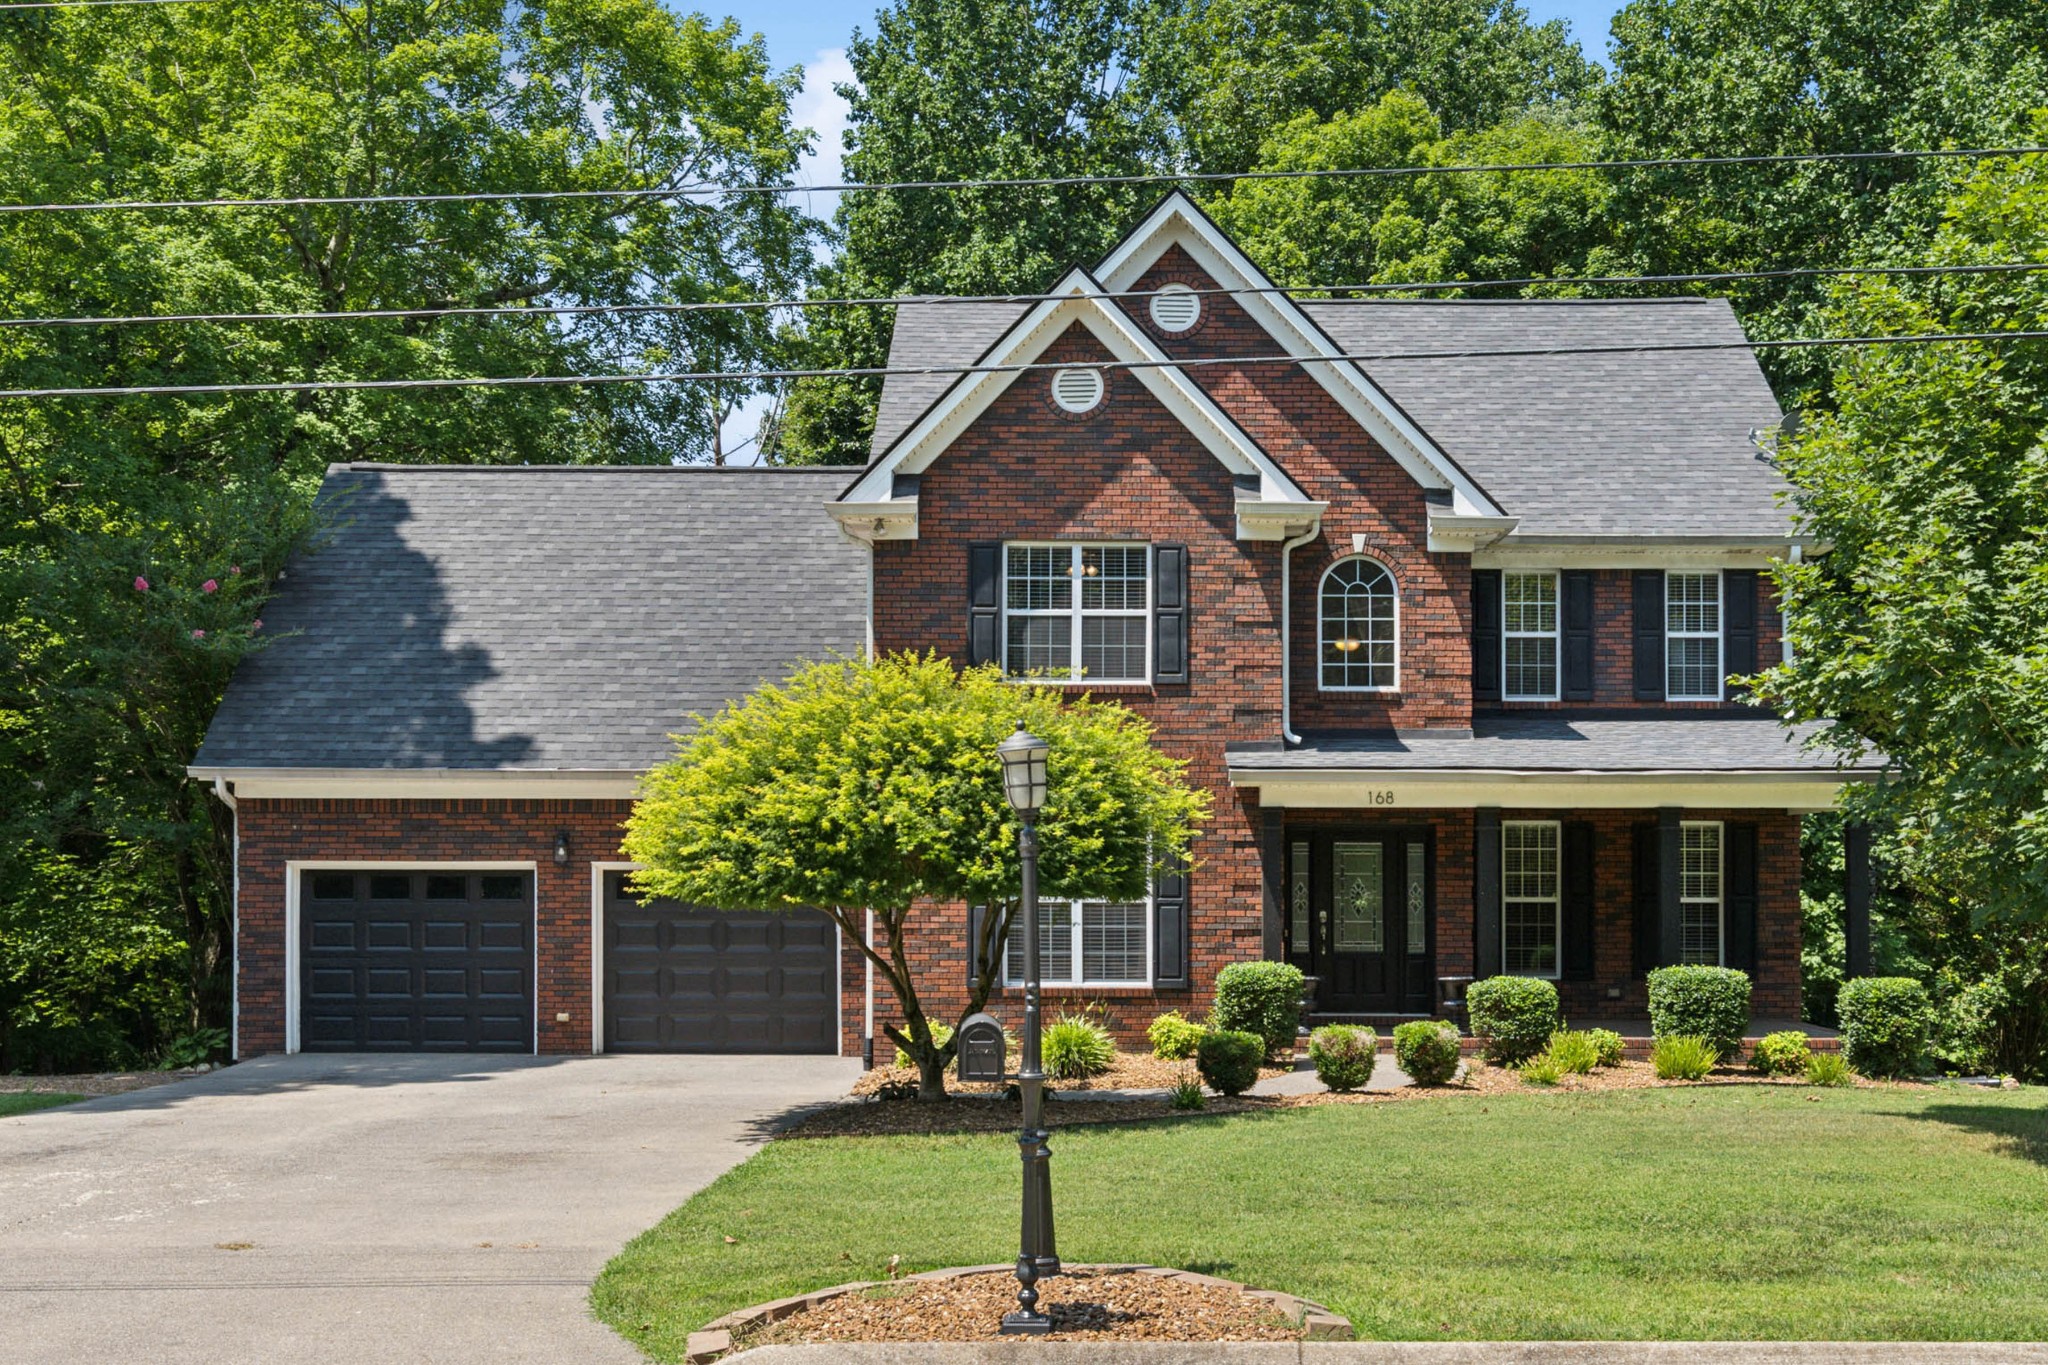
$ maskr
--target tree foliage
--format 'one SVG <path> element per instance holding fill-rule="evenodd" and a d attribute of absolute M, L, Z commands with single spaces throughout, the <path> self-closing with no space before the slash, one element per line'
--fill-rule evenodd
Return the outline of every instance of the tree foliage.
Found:
<path fill-rule="evenodd" d="M 1020 721 L 1051 745 L 1048 801 L 1038 820 L 1041 890 L 1060 898 L 1130 900 L 1146 895 L 1154 866 L 1184 854 L 1208 798 L 1183 782 L 1184 765 L 1154 748 L 1149 724 L 1118 705 L 1065 699 L 1058 690 L 1017 686 L 991 667 L 960 672 L 939 657 L 905 655 L 878 660 L 822 663 L 727 707 L 682 742 L 677 758 L 650 772 L 627 826 L 626 851 L 646 868 L 635 877 L 644 892 L 725 908 L 823 907 L 869 958 L 893 992 L 905 1023 L 886 1032 L 919 1064 L 925 1093 L 940 1096 L 951 1043 L 935 1044 L 910 966 L 913 909 L 935 903 L 989 905 L 976 961 L 982 964 L 960 1019 L 983 1008 L 1021 885 L 1016 818 L 1006 801 L 996 749 Z M 875 945 L 865 943 L 864 909 L 875 915 Z"/>
<path fill-rule="evenodd" d="M 183 1033 L 227 1022 L 227 813 L 183 774 L 236 659 L 257 642 L 261 596 L 305 530 L 311 492 L 329 461 L 656 461 L 705 458 L 719 413 L 743 395 L 674 386 L 70 399 L 0 403 L 0 1068 L 145 1061 Z M 787 111 L 799 74 L 771 72 L 760 42 L 639 0 L 254 4 L 8 13 L 0 21 L 0 198 L 10 202 L 400 194 L 737 184 L 786 179 L 804 142 Z M 686 301 L 787 295 L 806 278 L 809 227 L 771 196 L 321 206 L 278 209 L 12 215 L 0 228 L 0 313 L 27 318 Z M 0 375 L 9 387 L 543 374 L 745 365 L 775 352 L 758 314 L 557 318 L 537 311 L 510 317 L 0 329 Z"/>

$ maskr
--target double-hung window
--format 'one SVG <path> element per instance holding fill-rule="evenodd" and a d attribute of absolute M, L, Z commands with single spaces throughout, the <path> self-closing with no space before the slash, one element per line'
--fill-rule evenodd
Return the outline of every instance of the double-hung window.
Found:
<path fill-rule="evenodd" d="M 1004 667 L 1006 675 L 1060 681 L 1147 681 L 1150 676 L 1150 547 L 1142 544 L 1015 544 L 1004 547 Z"/>
<path fill-rule="evenodd" d="M 1685 964 L 1723 965 L 1723 862 L 1722 825 L 1718 823 L 1686 823 L 1681 824 L 1680 897 L 1681 940 L 1680 961 Z"/>
<path fill-rule="evenodd" d="M 1041 982 L 1047 986 L 1143 986 L 1151 984 L 1151 902 L 1040 901 L 1041 931 Z M 1013 915 L 1005 950 L 1004 981 L 1010 985 L 1022 985 L 1025 964 L 1024 919 L 1021 910 Z"/>
<path fill-rule="evenodd" d="M 1721 578 L 1717 570 L 1700 572 L 1666 572 L 1667 641 L 1666 658 L 1667 673 L 1666 696 L 1668 700 L 1720 700 L 1722 691 Z"/>
<path fill-rule="evenodd" d="M 1502 823 L 1502 907 L 1503 969 L 1506 973 L 1554 978 L 1558 976 L 1561 935 L 1560 825 L 1552 821 L 1518 821 Z"/>
<path fill-rule="evenodd" d="M 1556 700 L 1559 650 L 1558 576 L 1551 572 L 1505 572 L 1502 579 L 1502 646 L 1504 698 L 1511 700 L 1545 701 Z"/>

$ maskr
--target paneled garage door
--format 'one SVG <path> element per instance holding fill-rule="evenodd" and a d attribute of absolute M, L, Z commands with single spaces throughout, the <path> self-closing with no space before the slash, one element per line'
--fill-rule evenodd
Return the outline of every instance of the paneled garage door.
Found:
<path fill-rule="evenodd" d="M 666 900 L 638 901 L 625 890 L 626 874 L 614 872 L 605 877 L 604 1041 L 607 1052 L 830 1053 L 837 1052 L 836 935 L 832 923 L 820 912 L 717 912 Z"/>
<path fill-rule="evenodd" d="M 533 1051 L 534 914 L 532 877 L 527 872 L 423 871 L 310 871 L 302 874 L 300 909 L 301 1048 L 310 1051 Z"/>

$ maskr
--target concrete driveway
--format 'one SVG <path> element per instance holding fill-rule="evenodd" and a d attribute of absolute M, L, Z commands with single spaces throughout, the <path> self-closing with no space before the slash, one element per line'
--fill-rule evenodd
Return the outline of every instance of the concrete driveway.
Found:
<path fill-rule="evenodd" d="M 639 1354 L 588 1315 L 586 1287 L 619 1246 L 746 1155 L 795 1110 L 845 1093 L 859 1064 L 834 1058 L 533 1057 L 266 1057 L 189 1081 L 0 1121 L 0 1356 L 12 1362 L 510 1362 L 639 1362 Z"/>

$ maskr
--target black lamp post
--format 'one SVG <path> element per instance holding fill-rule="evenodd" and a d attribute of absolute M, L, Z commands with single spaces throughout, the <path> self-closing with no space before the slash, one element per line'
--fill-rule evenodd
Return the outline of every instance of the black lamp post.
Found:
<path fill-rule="evenodd" d="M 1043 1123 L 1043 1082 L 1040 1010 L 1040 929 L 1037 900 L 1037 841 L 1034 820 L 1046 801 L 1048 743 L 1028 733 L 1020 720 L 1017 731 L 997 748 L 1003 767 L 1006 797 L 1020 818 L 1021 892 L 1025 947 L 1025 1015 L 1020 1069 L 1017 1076 L 1023 1112 L 1019 1140 L 1023 1179 L 1020 1249 L 1017 1265 L 1019 1311 L 1004 1315 L 1001 1330 L 1005 1334 L 1050 1332 L 1051 1318 L 1037 1309 L 1037 1280 L 1061 1273 L 1055 1245 L 1047 1133 Z"/>

